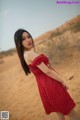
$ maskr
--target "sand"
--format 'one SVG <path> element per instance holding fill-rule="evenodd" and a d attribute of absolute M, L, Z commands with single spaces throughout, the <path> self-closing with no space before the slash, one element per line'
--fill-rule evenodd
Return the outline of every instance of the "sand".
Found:
<path fill-rule="evenodd" d="M 16 53 L 14 55 L 10 56 L 6 56 L 2 58 L 3 63 L 0 64 L 0 111 L 9 111 L 10 116 L 10 120 L 45 120 L 45 113 L 41 99 L 39 94 L 37 85 L 35 77 L 32 72 L 30 75 L 26 76 L 22 68 L 21 67 L 20 62 Z M 64 79 L 69 87 L 69 89 L 68 91 L 76 103 L 75 111 L 76 110 L 79 114 L 80 112 L 80 62 L 80 58 L 79 56 L 75 56 L 75 57 L 71 63 L 71 59 L 70 59 L 67 61 L 58 65 L 55 65 L 55 69 L 62 75 L 63 75 Z M 51 120 L 56 120 L 57 118 L 56 113 L 52 113 L 48 116 L 50 116 Z M 67 116 L 66 115 L 66 120 L 69 120 Z"/>

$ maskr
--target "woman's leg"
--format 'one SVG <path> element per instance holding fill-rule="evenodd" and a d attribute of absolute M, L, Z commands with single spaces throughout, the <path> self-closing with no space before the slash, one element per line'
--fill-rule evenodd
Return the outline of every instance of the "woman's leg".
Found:
<path fill-rule="evenodd" d="M 70 120 L 80 120 L 80 117 L 74 109 L 67 115 L 70 117 Z"/>
<path fill-rule="evenodd" d="M 56 112 L 58 116 L 58 120 L 65 120 L 65 118 L 63 114 L 59 112 Z"/>
<path fill-rule="evenodd" d="M 46 114 L 45 116 L 45 120 L 50 120 L 50 116 Z"/>
<path fill-rule="evenodd" d="M 58 116 L 58 120 L 65 120 L 65 118 L 63 114 L 59 112 L 56 112 L 57 116 Z M 49 115 L 46 115 L 45 118 L 45 120 L 51 120 Z"/>

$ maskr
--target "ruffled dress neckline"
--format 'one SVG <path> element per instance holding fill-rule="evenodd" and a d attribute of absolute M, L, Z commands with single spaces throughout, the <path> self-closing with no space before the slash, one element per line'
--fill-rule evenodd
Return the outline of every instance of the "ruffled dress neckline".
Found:
<path fill-rule="evenodd" d="M 37 59 L 42 56 L 44 56 L 44 54 L 42 53 L 40 54 L 36 57 L 35 57 L 31 63 L 29 64 L 28 65 L 28 66 L 32 65 L 33 62 Z"/>

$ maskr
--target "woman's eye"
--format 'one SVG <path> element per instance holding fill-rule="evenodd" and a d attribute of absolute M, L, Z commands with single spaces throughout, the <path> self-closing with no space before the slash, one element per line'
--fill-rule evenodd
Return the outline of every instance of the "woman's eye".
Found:
<path fill-rule="evenodd" d="M 30 36 L 29 34 L 28 38 L 32 37 Z"/>
<path fill-rule="evenodd" d="M 30 35 L 28 36 L 26 37 L 28 38 L 32 38 L 31 37 Z M 24 38 L 21 40 L 25 40 L 26 38 Z"/>

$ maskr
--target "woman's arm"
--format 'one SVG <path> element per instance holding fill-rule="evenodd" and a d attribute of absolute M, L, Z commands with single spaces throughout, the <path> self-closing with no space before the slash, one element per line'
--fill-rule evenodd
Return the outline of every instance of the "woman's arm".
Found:
<path fill-rule="evenodd" d="M 48 67 L 52 70 L 53 70 L 62 77 L 64 77 L 56 71 L 53 67 L 50 61 L 48 64 Z"/>
<path fill-rule="evenodd" d="M 48 67 L 43 63 L 41 63 L 41 64 L 37 66 L 40 70 L 42 70 L 45 74 L 54 79 L 62 84 L 63 84 L 63 85 L 66 89 L 70 89 L 69 88 L 66 83 L 65 81 L 64 83 L 64 78 L 58 73 L 53 70 L 55 69 L 48 69 Z"/>
<path fill-rule="evenodd" d="M 64 78 L 63 78 L 53 69 L 54 70 L 50 69 L 49 68 L 47 65 L 46 66 L 44 62 L 43 62 L 40 64 L 36 66 L 47 75 L 52 78 L 61 83 L 64 85 L 66 85 L 64 82 Z M 33 61 L 33 59 L 38 55 L 35 53 L 31 53 L 30 58 L 31 61 Z"/>
<path fill-rule="evenodd" d="M 42 64 L 41 64 L 38 66 L 40 70 L 41 69 L 44 73 L 45 70 L 45 74 L 46 74 L 50 77 L 54 79 L 62 84 L 63 84 L 63 86 L 67 89 L 69 89 L 66 83 L 65 81 L 64 83 L 64 79 L 63 76 L 62 76 L 57 72 L 53 69 L 55 68 L 51 68 L 53 67 L 49 64 L 48 63 L 48 68 L 49 68 L 47 72 L 46 71 L 46 67 L 44 63 Z"/>
<path fill-rule="evenodd" d="M 59 82 L 64 83 L 64 78 L 61 77 L 54 69 L 50 69 L 48 65 L 47 67 L 43 62 L 39 65 L 36 66 L 47 75 L 52 78 L 58 81 Z"/>
<path fill-rule="evenodd" d="M 48 73 L 46 74 L 50 77 L 63 84 L 64 83 L 64 79 L 56 72 L 55 71 L 50 69 Z"/>

